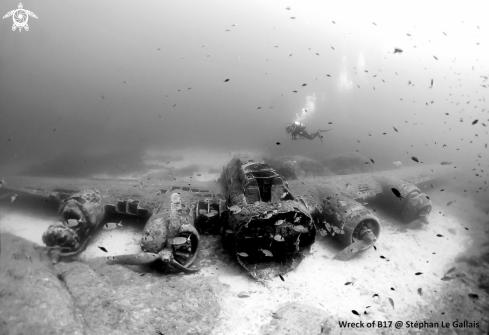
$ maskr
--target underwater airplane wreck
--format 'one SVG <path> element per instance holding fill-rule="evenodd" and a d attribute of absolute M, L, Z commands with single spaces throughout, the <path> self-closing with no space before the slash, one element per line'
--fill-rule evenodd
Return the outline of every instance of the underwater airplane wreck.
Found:
<path fill-rule="evenodd" d="M 200 270 L 192 267 L 200 248 L 201 233 L 221 234 L 223 245 L 235 254 L 237 262 L 255 279 L 262 280 L 283 274 L 297 267 L 315 241 L 316 233 L 333 236 L 345 247 L 334 257 L 343 261 L 371 248 L 380 237 L 381 229 L 380 221 L 373 212 L 361 204 L 373 199 L 381 199 L 382 204 L 407 224 L 414 222 L 426 224 L 432 207 L 430 199 L 415 186 L 447 173 L 447 166 L 429 165 L 381 172 L 301 178 L 287 181 L 261 158 L 237 153 L 224 168 L 219 181 L 191 183 L 175 181 L 100 179 L 73 179 L 20 176 L 9 177 L 5 188 L 49 198 L 59 202 L 59 222 L 51 225 L 43 235 L 44 249 L 55 263 L 64 258 L 73 257 L 82 252 L 108 215 L 115 213 L 137 217 L 145 221 L 144 232 L 140 242 L 141 253 L 108 257 L 107 264 L 148 265 L 163 269 L 169 267 L 189 274 Z"/>

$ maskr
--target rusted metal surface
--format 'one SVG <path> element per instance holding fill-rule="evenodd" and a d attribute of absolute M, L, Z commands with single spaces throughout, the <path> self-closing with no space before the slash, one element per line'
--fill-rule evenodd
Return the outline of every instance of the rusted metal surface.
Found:
<path fill-rule="evenodd" d="M 48 227 L 42 238 L 48 249 L 55 246 L 60 252 L 55 255 L 56 261 L 58 256 L 68 255 L 72 256 L 74 252 L 79 251 L 95 228 L 101 223 L 104 215 L 104 210 L 101 196 L 99 191 L 94 189 L 87 189 L 87 190 L 75 193 L 61 201 L 59 209 L 59 213 L 60 221 Z M 70 225 L 69 223 L 76 222 L 76 224 Z"/>
<path fill-rule="evenodd" d="M 236 254 L 238 262 L 256 279 L 264 279 L 287 272 L 296 267 L 303 257 L 303 253 L 309 249 L 315 239 L 315 227 L 311 216 L 304 204 L 296 200 L 284 184 L 280 176 L 258 157 L 238 157 L 232 159 L 223 172 L 221 180 L 225 184 L 223 188 L 230 206 L 236 206 L 233 211 L 228 211 L 223 233 L 226 243 Z"/>
<path fill-rule="evenodd" d="M 401 219 L 405 222 L 408 223 L 414 220 L 421 219 L 426 219 L 426 216 L 431 212 L 432 206 L 431 202 L 424 193 L 421 192 L 415 185 L 397 179 L 381 176 L 383 177 L 376 177 L 376 180 L 382 188 L 382 194 L 381 196 L 386 205 L 390 207 L 400 214 Z M 398 197 L 394 194 L 393 189 L 399 191 L 401 197 Z"/>
<path fill-rule="evenodd" d="M 144 234 L 141 240 L 141 245 L 142 253 L 130 255 L 121 255 L 108 257 L 108 264 L 128 264 L 133 265 L 156 264 L 161 263 L 165 266 L 169 266 L 185 272 L 194 272 L 199 270 L 188 268 L 194 261 L 199 250 L 200 242 L 200 238 L 199 234 L 193 225 L 194 222 L 193 209 L 191 205 L 183 203 L 178 193 L 173 193 L 170 198 L 165 199 L 150 221 L 146 224 Z M 175 244 L 177 238 L 181 239 Z"/>

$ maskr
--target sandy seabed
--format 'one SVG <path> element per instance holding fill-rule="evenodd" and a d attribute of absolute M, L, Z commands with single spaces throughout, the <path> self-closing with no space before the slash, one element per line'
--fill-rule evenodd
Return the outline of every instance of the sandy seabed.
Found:
<path fill-rule="evenodd" d="M 482 236 L 487 236 L 484 226 L 473 222 L 462 222 L 458 220 L 472 205 L 460 198 L 457 203 L 448 208 L 435 202 L 429 218 L 430 224 L 418 230 L 406 230 L 401 223 L 376 211 L 382 226 L 381 234 L 376 244 L 376 251 L 372 248 L 347 262 L 332 259 L 340 249 L 330 238 L 318 235 L 309 255 L 295 270 L 286 274 L 283 281 L 279 278 L 268 281 L 266 285 L 254 281 L 234 264 L 226 264 L 218 260 L 213 261 L 213 265 L 204 268 L 195 276 L 217 276 L 220 281 L 230 287 L 220 297 L 222 309 L 218 324 L 213 331 L 212 335 L 237 334 L 259 334 L 262 326 L 273 321 L 272 315 L 282 304 L 293 301 L 306 303 L 321 309 L 332 322 L 347 321 L 352 322 L 361 321 L 418 321 L 427 320 L 453 323 L 454 319 L 447 319 L 447 309 L 468 308 L 459 304 L 447 305 L 442 298 L 451 295 L 475 293 L 482 299 L 488 295 L 473 284 L 469 276 L 446 281 L 441 280 L 445 273 L 456 265 L 456 257 L 464 252 Z M 81 259 L 140 252 L 139 241 L 143 232 L 131 226 L 98 233 L 82 255 Z M 41 236 L 48 226 L 56 220 L 56 213 L 50 218 L 37 218 L 25 212 L 10 210 L 0 216 L 0 232 L 9 232 L 42 245 Z M 179 167 L 194 163 L 205 167 L 202 172 L 202 180 L 217 177 L 205 172 L 214 164 L 216 168 L 222 169 L 222 163 L 230 159 L 228 154 L 205 160 L 205 155 L 179 159 Z M 467 320 L 487 326 L 487 320 L 476 319 Z M 445 194 L 442 200 L 457 198 L 456 194 Z M 244 291 L 250 295 L 246 298 L 239 298 L 238 294 Z M 106 248 L 108 253 L 103 252 L 98 246 Z M 358 312 L 361 316 L 353 315 L 353 310 Z M 408 330 L 404 329 L 395 333 L 402 333 Z M 333 333 L 342 332 L 337 328 Z M 351 329 L 344 333 L 353 333 Z"/>

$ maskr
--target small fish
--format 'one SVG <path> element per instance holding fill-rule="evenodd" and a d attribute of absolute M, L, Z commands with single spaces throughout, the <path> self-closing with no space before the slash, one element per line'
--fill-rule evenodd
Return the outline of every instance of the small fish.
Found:
<path fill-rule="evenodd" d="M 225 232 L 229 234 L 233 234 L 235 233 L 231 230 L 229 229 L 228 228 Z"/>
<path fill-rule="evenodd" d="M 447 203 L 446 206 L 448 206 L 452 205 L 454 201 L 451 201 Z"/>
<path fill-rule="evenodd" d="M 434 87 L 433 86 L 433 84 L 434 80 L 432 78 L 431 80 L 431 84 L 430 88 Z"/>
<path fill-rule="evenodd" d="M 229 82 L 231 80 L 229 79 L 225 79 L 224 82 Z"/>
<path fill-rule="evenodd" d="M 479 299 L 479 296 L 477 294 L 469 293 L 468 296 L 473 299 Z"/>
<path fill-rule="evenodd" d="M 380 258 L 382 259 L 386 259 L 384 255 L 383 257 L 381 254 Z"/>
<path fill-rule="evenodd" d="M 278 234 L 274 236 L 274 240 L 279 241 L 277 242 L 282 242 L 286 240 L 280 235 Z"/>
<path fill-rule="evenodd" d="M 147 273 L 141 273 L 140 276 L 143 276 Z"/>
<path fill-rule="evenodd" d="M 421 272 L 416 272 L 415 275 L 421 275 L 423 273 Z"/>
<path fill-rule="evenodd" d="M 248 257 L 248 254 L 244 252 L 240 252 L 236 254 L 240 256 L 243 257 Z"/>
<path fill-rule="evenodd" d="M 99 246 L 98 247 L 98 248 L 107 253 L 108 252 L 106 248 Z"/>
<path fill-rule="evenodd" d="M 437 60 L 439 59 L 437 57 L 433 55 L 433 57 L 436 61 Z"/>
<path fill-rule="evenodd" d="M 273 318 L 276 319 L 283 319 L 283 316 L 277 313 L 273 312 L 272 315 Z"/>
<path fill-rule="evenodd" d="M 275 226 L 277 226 L 282 224 L 286 221 L 282 220 L 278 220 L 277 222 L 276 220 Z"/>
<path fill-rule="evenodd" d="M 400 55 L 403 51 L 403 50 L 399 48 L 395 48 L 394 53 L 395 54 L 396 53 L 400 53 Z"/>
<path fill-rule="evenodd" d="M 123 226 L 122 224 L 122 220 L 118 223 L 110 222 L 105 224 L 103 227 L 104 230 L 110 230 L 114 229 L 118 227 L 122 227 Z"/>
<path fill-rule="evenodd" d="M 442 234 L 438 234 L 435 236 L 439 237 L 443 237 L 443 235 Z"/>
<path fill-rule="evenodd" d="M 352 313 L 358 316 L 360 316 L 360 315 L 356 310 L 352 310 Z"/>
<path fill-rule="evenodd" d="M 17 194 L 13 194 L 10 198 L 11 199 L 11 203 L 13 203 L 16 199 L 18 195 Z"/>
<path fill-rule="evenodd" d="M 283 281 L 285 281 L 283 276 L 279 274 L 280 279 Z"/>
<path fill-rule="evenodd" d="M 251 296 L 247 293 L 248 292 L 243 291 L 239 293 L 238 296 L 240 298 L 246 298 Z"/>
<path fill-rule="evenodd" d="M 229 210 L 235 214 L 240 213 L 242 211 L 242 207 L 241 209 L 238 205 L 234 205 L 230 207 L 228 207 L 228 211 Z"/>
<path fill-rule="evenodd" d="M 417 291 L 420 296 L 422 295 L 422 288 L 418 288 L 418 290 Z"/>
<path fill-rule="evenodd" d="M 345 285 L 352 285 L 355 283 L 353 282 L 347 282 L 343 285 L 347 286 Z"/>
<path fill-rule="evenodd" d="M 303 84 L 301 85 L 303 86 L 307 86 L 307 84 L 305 83 Z"/>
<path fill-rule="evenodd" d="M 414 156 L 410 158 L 412 159 L 412 160 L 419 163 L 419 161 L 417 157 Z"/>
<path fill-rule="evenodd" d="M 287 7 L 284 9 L 289 10 L 291 9 L 291 7 Z"/>
<path fill-rule="evenodd" d="M 175 237 L 174 239 L 173 237 L 171 244 L 174 245 L 181 245 L 186 243 L 188 239 L 185 237 Z"/>
<path fill-rule="evenodd" d="M 374 250 L 377 250 L 376 246 L 374 244 L 373 246 Z"/>
<path fill-rule="evenodd" d="M 392 163 L 398 167 L 402 166 L 402 163 L 399 161 L 395 161 Z"/>
<path fill-rule="evenodd" d="M 102 95 L 101 94 L 102 99 L 104 99 L 106 98 Z"/>
<path fill-rule="evenodd" d="M 473 125 L 475 125 L 478 121 L 478 119 L 477 119 L 473 121 L 472 124 Z"/>
<path fill-rule="evenodd" d="M 392 193 L 402 201 L 405 198 L 403 197 L 402 197 L 399 191 L 395 188 L 391 188 Z"/>
<path fill-rule="evenodd" d="M 379 298 L 379 295 L 377 294 L 375 294 L 371 297 L 374 298 L 376 297 Z"/>
<path fill-rule="evenodd" d="M 302 217 L 299 216 L 295 217 L 294 222 L 295 223 L 296 223 L 300 222 L 301 218 Z"/>
<path fill-rule="evenodd" d="M 333 229 L 334 233 L 339 234 L 345 234 L 344 230 L 339 228 L 335 226 L 333 226 Z"/>
<path fill-rule="evenodd" d="M 388 299 L 393 308 L 394 309 L 395 309 L 394 304 L 394 303 L 393 299 L 389 298 Z"/>
<path fill-rule="evenodd" d="M 201 174 L 197 174 L 197 176 L 201 176 Z"/>
<path fill-rule="evenodd" d="M 440 164 L 443 165 L 450 165 L 453 163 L 451 162 L 444 161 Z"/>
<path fill-rule="evenodd" d="M 260 249 L 265 255 L 269 257 L 273 257 L 273 254 L 268 250 L 264 249 Z"/>
<path fill-rule="evenodd" d="M 281 145 L 281 143 L 280 142 L 276 142 L 276 145 Z"/>
<path fill-rule="evenodd" d="M 7 184 L 6 183 L 2 177 L 2 180 L 0 182 L 0 189 L 3 185 Z"/>
<path fill-rule="evenodd" d="M 398 131 L 394 126 L 393 128 L 397 133 Z"/>
<path fill-rule="evenodd" d="M 295 225 L 297 226 L 293 226 L 292 229 L 297 232 L 302 233 L 307 233 L 308 231 L 308 229 L 301 225 Z"/>
<path fill-rule="evenodd" d="M 446 275 L 456 270 L 456 267 L 452 267 L 452 268 L 448 270 L 445 274 Z"/>
<path fill-rule="evenodd" d="M 213 210 L 210 212 L 205 214 L 206 217 L 210 218 L 215 216 L 219 213 L 215 210 Z"/>

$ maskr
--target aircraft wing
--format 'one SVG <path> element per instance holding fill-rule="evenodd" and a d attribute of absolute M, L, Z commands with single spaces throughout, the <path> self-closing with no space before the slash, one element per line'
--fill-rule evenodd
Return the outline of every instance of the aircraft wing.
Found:
<path fill-rule="evenodd" d="M 117 207 L 117 204 L 124 203 L 131 201 L 137 201 L 140 207 L 148 210 L 152 212 L 165 198 L 165 193 L 170 193 L 179 192 L 183 202 L 195 200 L 194 197 L 210 196 L 220 194 L 220 187 L 217 182 L 181 181 L 153 180 L 147 181 L 120 179 L 62 178 L 19 176 L 5 178 L 5 185 L 1 188 L 8 190 L 22 192 L 43 197 L 47 197 L 56 199 L 60 201 L 74 194 L 87 189 L 95 189 L 99 190 L 102 196 L 104 205 L 112 205 Z"/>
<path fill-rule="evenodd" d="M 425 182 L 447 174 L 453 170 L 453 166 L 431 165 L 418 166 L 378 172 L 357 174 L 307 178 L 290 182 L 294 187 L 295 191 L 300 193 L 302 192 L 307 193 L 306 189 L 310 187 L 311 183 L 317 185 L 322 185 L 326 187 L 334 189 L 353 199 L 360 200 L 365 200 L 374 196 L 379 193 L 382 193 L 382 188 L 379 182 L 380 179 L 387 178 L 405 182 L 411 184 L 418 185 Z M 304 190 L 296 190 L 298 188 Z"/>

